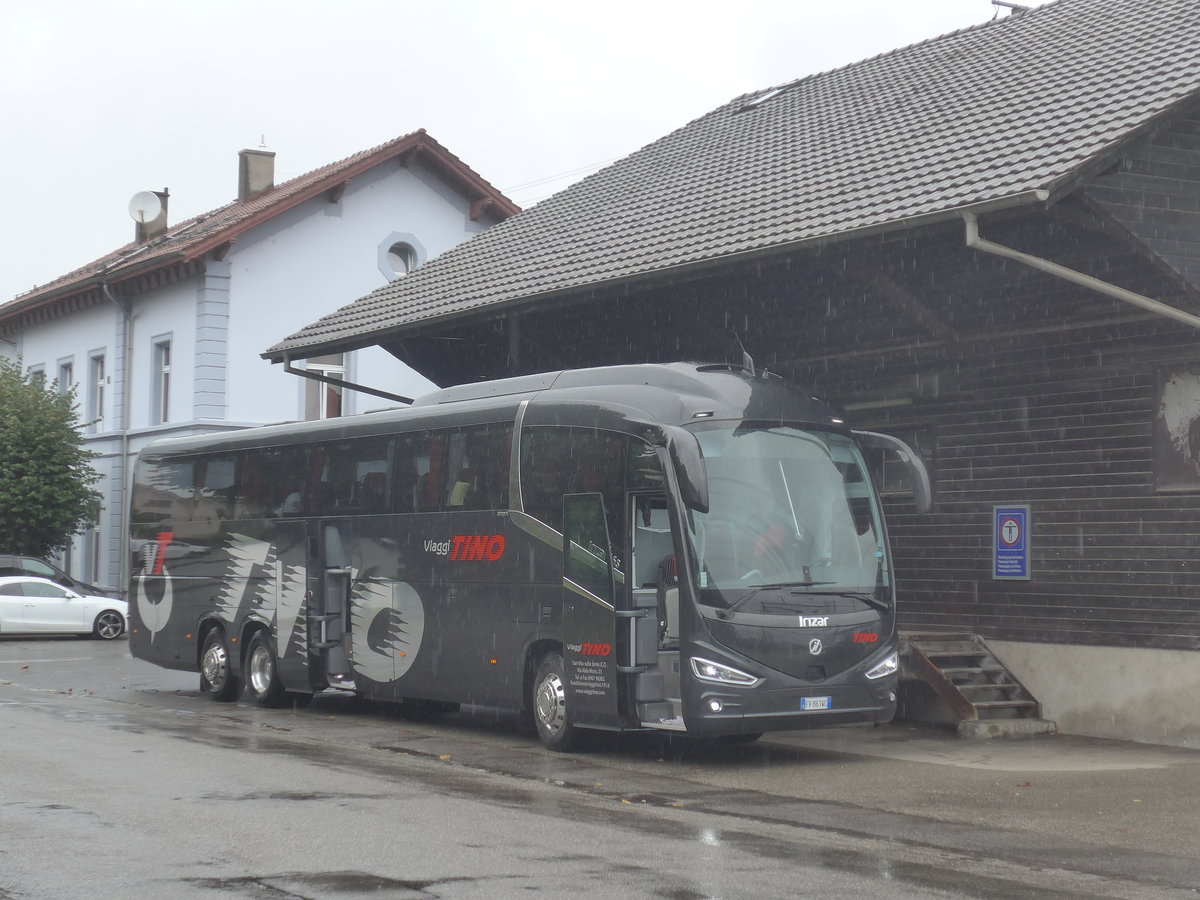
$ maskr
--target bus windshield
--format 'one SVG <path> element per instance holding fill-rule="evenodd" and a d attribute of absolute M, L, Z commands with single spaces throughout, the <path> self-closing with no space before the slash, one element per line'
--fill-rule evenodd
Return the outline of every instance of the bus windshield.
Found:
<path fill-rule="evenodd" d="M 849 436 L 785 426 L 743 424 L 735 429 L 719 427 L 695 431 L 703 450 L 709 480 L 710 512 L 691 514 L 692 536 L 700 562 L 699 586 L 703 603 L 720 608 L 742 607 L 753 593 L 778 596 L 778 588 L 797 594 L 859 595 L 868 606 L 888 603 L 887 570 L 880 514 L 859 448 Z M 771 612 L 779 603 L 754 603 L 755 612 Z"/>

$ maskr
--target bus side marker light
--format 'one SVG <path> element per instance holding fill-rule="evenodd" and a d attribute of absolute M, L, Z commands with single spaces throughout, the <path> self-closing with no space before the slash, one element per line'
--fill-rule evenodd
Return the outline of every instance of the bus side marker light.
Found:
<path fill-rule="evenodd" d="M 494 658 L 490 658 L 487 662 L 491 665 L 497 665 L 498 663 L 498 659 Z"/>

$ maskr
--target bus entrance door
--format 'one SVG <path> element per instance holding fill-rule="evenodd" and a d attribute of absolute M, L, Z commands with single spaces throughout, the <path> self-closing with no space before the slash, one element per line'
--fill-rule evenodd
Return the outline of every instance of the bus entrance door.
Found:
<path fill-rule="evenodd" d="M 315 593 L 311 621 L 310 646 L 317 651 L 323 664 L 325 678 L 333 686 L 351 679 L 346 637 L 349 625 L 349 608 L 352 571 L 348 554 L 338 527 L 331 524 L 322 524 L 317 542 L 318 565 L 309 568 L 322 574 Z"/>
<path fill-rule="evenodd" d="M 564 593 L 563 618 L 564 662 L 569 704 L 575 724 L 597 727 L 616 727 L 620 726 L 618 694 L 617 618 L 613 558 L 602 493 L 564 495 L 563 578 Z"/>
<path fill-rule="evenodd" d="M 639 493 L 631 495 L 630 507 L 633 513 L 632 558 L 629 573 L 633 609 L 628 627 L 634 706 L 639 723 L 652 729 L 683 730 L 679 683 L 679 593 L 675 550 L 666 495 L 661 493 Z"/>

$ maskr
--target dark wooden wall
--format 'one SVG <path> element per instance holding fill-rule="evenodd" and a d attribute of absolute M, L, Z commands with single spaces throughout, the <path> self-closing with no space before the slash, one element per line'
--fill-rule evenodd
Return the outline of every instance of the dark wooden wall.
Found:
<path fill-rule="evenodd" d="M 1200 492 L 1161 492 L 1155 482 L 1153 429 L 1158 371 L 1200 363 L 1200 332 L 1078 286 L 966 247 L 961 222 L 952 222 L 663 280 L 539 302 L 520 312 L 473 320 L 410 338 L 399 354 L 442 383 L 562 368 L 625 362 L 709 359 L 740 361 L 739 338 L 760 364 L 794 379 L 846 410 L 849 422 L 910 437 L 930 456 L 936 478 L 934 512 L 923 517 L 900 495 L 887 499 L 900 585 L 903 629 L 970 629 L 996 638 L 1109 646 L 1200 649 Z M 1045 210 L 1018 210 L 981 217 L 982 236 L 1194 312 L 1200 312 L 1193 280 L 1200 254 L 1200 124 L 1189 120 L 1161 133 L 1077 194 Z M 1025 582 L 992 580 L 992 506 L 1020 503 L 1032 506 L 1032 578 Z"/>

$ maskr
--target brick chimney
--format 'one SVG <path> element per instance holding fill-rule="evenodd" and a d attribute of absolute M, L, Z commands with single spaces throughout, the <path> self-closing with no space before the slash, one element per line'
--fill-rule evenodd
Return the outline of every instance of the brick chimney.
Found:
<path fill-rule="evenodd" d="M 148 241 L 166 232 L 168 225 L 168 211 L 169 189 L 164 187 L 162 191 L 151 192 L 159 199 L 161 206 L 159 214 L 153 219 L 143 222 L 135 220 L 135 241 L 140 244 Z"/>
<path fill-rule="evenodd" d="M 238 201 L 244 200 L 260 192 L 274 187 L 274 152 L 258 149 L 243 149 L 239 153 Z"/>

